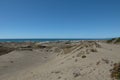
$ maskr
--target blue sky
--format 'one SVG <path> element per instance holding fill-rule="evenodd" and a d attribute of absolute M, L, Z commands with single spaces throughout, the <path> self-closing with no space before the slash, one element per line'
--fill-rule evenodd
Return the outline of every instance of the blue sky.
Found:
<path fill-rule="evenodd" d="M 0 0 L 0 38 L 103 38 L 116 37 L 120 36 L 120 0 Z"/>

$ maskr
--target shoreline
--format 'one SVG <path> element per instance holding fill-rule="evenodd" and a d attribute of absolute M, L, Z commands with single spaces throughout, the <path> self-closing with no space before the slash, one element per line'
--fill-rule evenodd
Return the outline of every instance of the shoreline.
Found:
<path fill-rule="evenodd" d="M 108 40 L 111 38 L 105 38 L 95 39 L 89 38 L 91 39 L 87 38 L 89 39 L 85 38 L 87 39 L 82 38 L 84 39 L 78 39 L 80 38 L 76 39 L 78 38 L 68 38 L 62 39 L 64 38 L 58 39 L 59 38 L 53 39 L 55 38 L 51 39 L 0 39 L 0 43 L 3 42 L 52 42 L 56 41 L 54 42 L 59 41 L 96 41 L 97 39 L 97 41 L 101 40 L 99 41 Z"/>

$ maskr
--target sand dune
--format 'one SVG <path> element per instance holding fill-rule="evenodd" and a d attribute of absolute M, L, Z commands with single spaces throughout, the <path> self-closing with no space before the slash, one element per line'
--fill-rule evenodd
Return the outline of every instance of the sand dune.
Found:
<path fill-rule="evenodd" d="M 62 43 L 46 43 L 52 47 L 41 49 L 33 49 L 32 51 L 22 50 L 16 50 L 4 55 L 0 56 L 0 80 L 112 80 L 110 70 L 111 69 L 113 68 L 114 63 L 118 63 L 120 60 L 120 47 L 119 45 L 103 43 L 104 42 L 97 42 L 91 41 L 93 42 L 84 41 L 86 42 L 75 42 L 60 44 Z"/>

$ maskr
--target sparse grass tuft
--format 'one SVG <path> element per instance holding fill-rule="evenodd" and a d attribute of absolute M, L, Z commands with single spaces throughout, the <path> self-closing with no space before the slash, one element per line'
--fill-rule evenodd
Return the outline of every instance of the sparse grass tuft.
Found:
<path fill-rule="evenodd" d="M 91 52 L 97 52 L 97 49 L 91 49 Z"/>

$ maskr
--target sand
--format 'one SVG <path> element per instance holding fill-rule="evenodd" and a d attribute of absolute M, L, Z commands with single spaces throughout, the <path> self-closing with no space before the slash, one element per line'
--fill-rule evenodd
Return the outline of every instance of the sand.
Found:
<path fill-rule="evenodd" d="M 53 47 L 48 50 L 49 49 L 33 49 L 32 51 L 22 50 L 16 50 L 4 55 L 0 56 L 0 80 L 112 80 L 110 70 L 111 69 L 113 68 L 114 63 L 116 63 L 120 62 L 120 46 L 118 45 L 113 44 L 109 44 L 102 42 L 93 43 L 89 42 L 81 42 L 83 43 L 79 43 L 73 44 L 71 48 L 67 49 L 65 48 Z M 100 47 L 98 46 L 99 44 L 100 46 Z"/>

